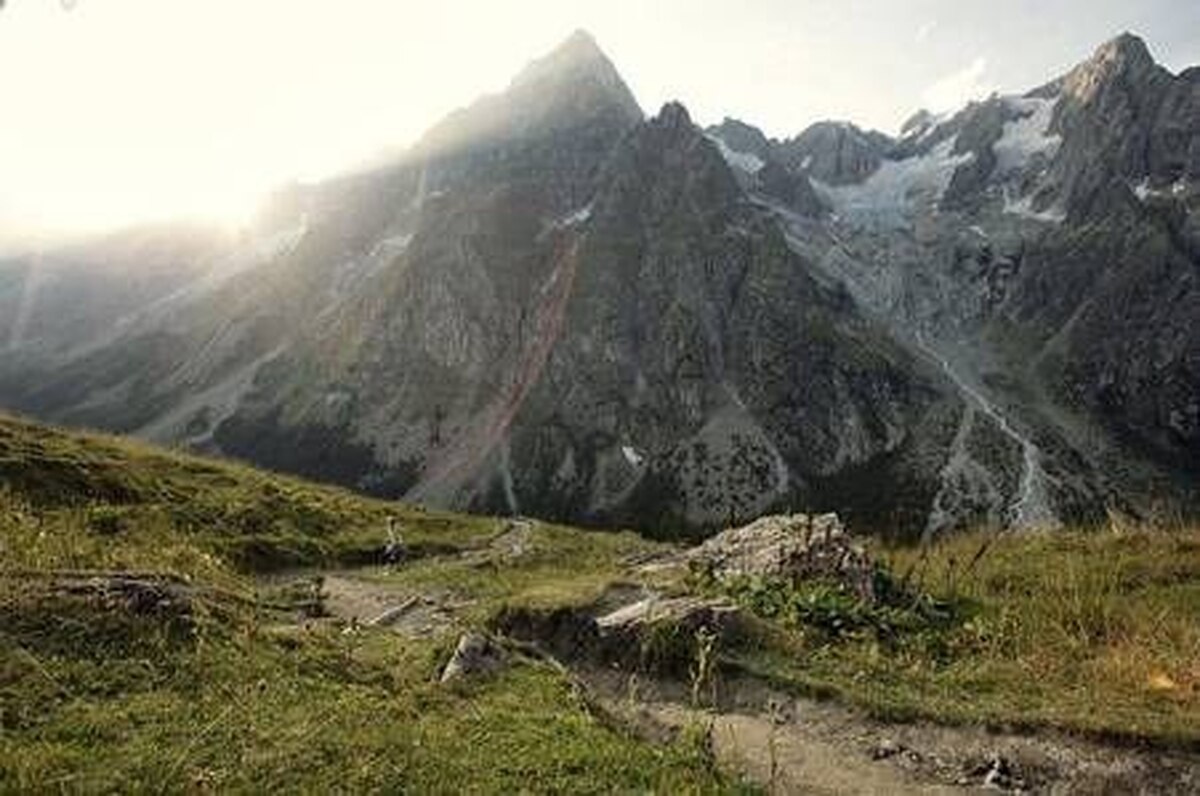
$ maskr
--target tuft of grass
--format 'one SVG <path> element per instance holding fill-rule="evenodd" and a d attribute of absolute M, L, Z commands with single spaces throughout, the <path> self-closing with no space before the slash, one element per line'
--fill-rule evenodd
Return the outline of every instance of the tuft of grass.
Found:
<path fill-rule="evenodd" d="M 509 558 L 438 557 L 420 560 L 393 572 L 381 572 L 377 577 L 384 582 L 409 591 L 434 591 L 449 589 L 461 600 L 472 604 L 466 615 L 473 621 L 485 622 L 506 609 L 545 609 L 576 608 L 593 604 L 616 582 L 623 579 L 628 558 L 662 547 L 632 534 L 581 530 L 540 523 L 532 525 L 526 549 L 521 555 Z"/>

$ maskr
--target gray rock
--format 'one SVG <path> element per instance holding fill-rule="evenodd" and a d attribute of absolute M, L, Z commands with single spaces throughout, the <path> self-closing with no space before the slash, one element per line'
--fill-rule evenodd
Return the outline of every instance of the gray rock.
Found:
<path fill-rule="evenodd" d="M 763 517 L 748 525 L 722 532 L 687 553 L 687 560 L 702 566 L 719 579 L 743 577 L 783 577 L 797 579 L 827 579 L 841 584 L 864 600 L 874 601 L 874 564 L 861 545 L 852 540 L 835 514 L 815 516 L 796 514 Z"/>
<path fill-rule="evenodd" d="M 730 628 L 740 613 L 737 607 L 726 601 L 687 596 L 675 597 L 653 595 L 617 609 L 596 619 L 596 623 L 602 637 L 624 636 L 636 637 L 647 627 L 658 622 L 666 622 L 689 629 L 707 628 L 712 630 L 723 631 Z"/>
<path fill-rule="evenodd" d="M 507 659 L 504 650 L 490 638 L 478 633 L 467 633 L 461 637 L 450 660 L 442 671 L 440 682 L 445 683 L 461 679 L 491 674 L 502 669 Z"/>
<path fill-rule="evenodd" d="M 877 170 L 882 163 L 885 155 L 894 146 L 894 141 L 886 135 L 875 131 L 867 131 L 847 122 L 824 121 L 812 125 L 796 137 L 776 146 L 776 157 L 790 170 L 805 174 L 828 185 L 840 185 L 861 183 Z"/>
<path fill-rule="evenodd" d="M 874 746 L 870 749 L 870 755 L 873 760 L 882 760 L 894 757 L 905 751 L 906 747 L 890 739 L 885 738 L 881 740 Z"/>

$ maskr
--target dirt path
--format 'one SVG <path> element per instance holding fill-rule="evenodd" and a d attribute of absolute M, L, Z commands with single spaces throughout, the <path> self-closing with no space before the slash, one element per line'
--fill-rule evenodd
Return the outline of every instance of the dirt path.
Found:
<path fill-rule="evenodd" d="M 457 613 L 471 603 L 455 596 L 449 589 L 417 591 L 397 582 L 389 582 L 386 578 L 390 570 L 384 567 L 368 567 L 357 569 L 318 571 L 307 570 L 274 575 L 263 581 L 266 588 L 277 589 L 303 584 L 304 589 L 312 589 L 319 584 L 322 608 L 325 615 L 351 626 L 387 628 L 411 638 L 429 637 L 454 630 L 458 625 Z M 294 621 L 305 621 L 304 614 L 298 614 Z"/>
<path fill-rule="evenodd" d="M 873 762 L 868 756 L 854 754 L 842 744 L 824 737 L 817 728 L 800 723 L 780 723 L 758 715 L 735 713 L 704 714 L 676 704 L 667 703 L 647 706 L 652 715 L 669 726 L 680 727 L 699 722 L 707 726 L 715 754 L 725 768 L 736 771 L 776 793 L 835 794 L 930 794 L 961 793 L 963 789 L 939 784 L 921 774 L 887 762 Z"/>
<path fill-rule="evenodd" d="M 648 736 L 664 737 L 690 726 L 707 728 L 715 756 L 727 770 L 735 771 L 775 793 L 836 794 L 1037 793 L 1068 794 L 1194 794 L 1200 792 L 1200 755 L 1117 748 L 1059 734 L 1023 735 L 991 732 L 979 727 L 949 727 L 925 723 L 887 724 L 835 703 L 790 697 L 748 680 L 726 684 L 717 709 L 691 708 L 689 689 L 678 683 L 641 681 L 632 700 L 627 676 L 609 672 L 590 672 L 585 678 L 610 711 Z"/>

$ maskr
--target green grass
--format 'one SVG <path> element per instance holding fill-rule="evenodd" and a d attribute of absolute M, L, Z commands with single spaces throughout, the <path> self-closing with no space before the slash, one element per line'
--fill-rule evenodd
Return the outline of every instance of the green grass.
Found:
<path fill-rule="evenodd" d="M 173 453 L 127 440 L 60 430 L 0 416 L 0 498 L 4 507 L 0 538 L 5 546 L 5 567 L 140 566 L 150 560 L 162 563 L 159 548 L 163 545 L 210 555 L 242 572 L 324 565 L 363 563 L 371 559 L 385 542 L 388 517 L 395 517 L 409 547 L 417 553 L 467 547 L 495 531 L 494 520 L 430 511 L 361 497 L 340 489 L 317 485 L 231 463 Z M 202 566 L 201 560 L 179 561 L 178 567 Z"/>
<path fill-rule="evenodd" d="M 687 741 L 664 745 L 649 744 L 590 714 L 562 674 L 536 661 L 519 661 L 497 677 L 447 688 L 436 681 L 456 636 L 414 641 L 383 630 L 361 629 L 350 634 L 327 622 L 299 628 L 255 601 L 260 573 L 291 567 L 340 566 L 369 558 L 385 540 L 387 517 L 398 517 L 406 542 L 420 556 L 485 544 L 504 527 L 495 520 L 421 511 L 230 464 L 170 453 L 107 437 L 75 434 L 0 417 L 0 792 L 267 791 L 561 792 L 726 792 L 739 787 L 716 770 L 703 745 Z M 646 546 L 635 537 L 538 528 L 532 553 L 510 572 L 472 569 L 438 558 L 418 559 L 408 568 L 415 584 L 453 586 L 480 601 L 479 618 L 507 600 L 559 600 L 600 588 L 624 553 Z M 67 595 L 52 588 L 54 572 L 112 570 L 165 573 L 192 590 L 186 610 L 136 610 L 97 594 Z"/>
<path fill-rule="evenodd" d="M 499 559 L 481 563 L 459 558 L 429 558 L 380 577 L 385 581 L 416 591 L 450 587 L 458 595 L 475 603 L 470 614 L 482 622 L 504 607 L 542 609 L 585 606 L 597 600 L 610 586 L 622 580 L 629 557 L 662 548 L 633 534 L 580 530 L 538 523 L 534 526 L 523 554 L 510 560 Z"/>
<path fill-rule="evenodd" d="M 514 792 L 528 787 L 559 792 L 607 792 L 612 790 L 717 791 L 726 787 L 699 745 L 654 746 L 614 731 L 590 715 L 558 673 L 534 663 L 515 666 L 495 678 L 448 688 L 436 683 L 436 674 L 449 649 L 444 642 L 410 642 L 380 631 L 345 635 L 330 627 L 272 633 L 248 620 L 202 627 L 193 635 L 165 633 L 153 622 L 105 622 L 102 633 L 75 635 L 69 647 L 62 644 L 63 606 L 41 606 L 47 621 L 40 634 L 28 618 L 14 623 L 8 611 L 0 631 L 23 646 L 0 667 L 4 730 L 0 745 L 0 790 L 142 791 L 199 788 L 260 791 L 272 788 L 310 792 L 394 790 L 429 792 Z M 96 619 L 76 610 L 74 619 Z"/>

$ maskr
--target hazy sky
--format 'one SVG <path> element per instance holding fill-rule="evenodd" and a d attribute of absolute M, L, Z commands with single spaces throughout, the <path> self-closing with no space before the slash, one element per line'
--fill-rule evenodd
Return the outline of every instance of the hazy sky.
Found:
<path fill-rule="evenodd" d="M 443 114 L 485 92 L 501 89 L 521 66 L 582 26 L 593 32 L 650 113 L 668 99 L 681 99 L 705 124 L 731 114 L 755 123 L 774 136 L 791 135 L 820 118 L 845 118 L 893 132 L 910 113 L 923 105 L 946 109 L 993 90 L 1024 91 L 1063 71 L 1122 29 L 1145 36 L 1156 57 L 1173 70 L 1200 63 L 1200 0 L 609 0 L 7 0 L 0 12 L 0 79 L 4 116 L 0 128 L 0 233 L 19 227 L 102 227 L 182 213 L 243 217 L 267 188 L 288 179 L 326 176 L 379 150 L 411 141 Z"/>

